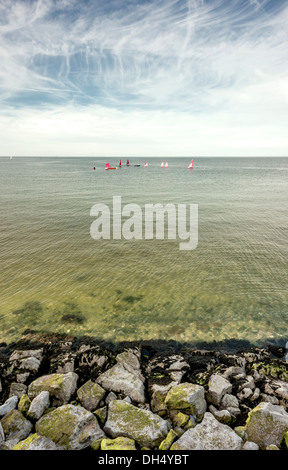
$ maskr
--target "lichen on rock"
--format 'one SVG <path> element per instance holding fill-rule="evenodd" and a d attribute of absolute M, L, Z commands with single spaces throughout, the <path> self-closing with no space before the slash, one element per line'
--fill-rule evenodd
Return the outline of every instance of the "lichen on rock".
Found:
<path fill-rule="evenodd" d="M 30 399 L 34 399 L 40 392 L 44 391 L 48 391 L 50 395 L 52 402 L 52 406 L 60 406 L 68 403 L 73 393 L 75 392 L 77 384 L 78 376 L 75 372 L 69 372 L 65 374 L 53 374 L 42 376 L 38 378 L 31 383 L 28 388 L 28 395 Z"/>
<path fill-rule="evenodd" d="M 96 418 L 93 414 L 82 407 L 68 404 L 59 407 L 43 416 L 36 424 L 36 432 L 39 434 L 49 438 L 56 444 L 70 450 L 80 450 L 89 446 L 92 441 L 104 436 L 104 434 L 100 427 Z"/>
<path fill-rule="evenodd" d="M 248 439 L 258 444 L 260 449 L 264 449 L 269 445 L 273 444 L 279 447 L 283 438 L 288 430 L 288 413 L 280 406 L 272 404 L 268 402 L 262 402 L 250 412 L 246 424 L 245 429 Z"/>
<path fill-rule="evenodd" d="M 122 400 L 114 400 L 109 404 L 108 417 L 104 427 L 104 432 L 112 437 L 126 436 L 133 439 L 141 446 L 153 447 L 160 444 L 160 443 L 167 435 L 171 427 L 168 422 L 150 411 L 141 409 Z"/>
<path fill-rule="evenodd" d="M 204 388 L 200 385 L 188 383 L 183 383 L 174 385 L 169 389 L 165 399 L 165 404 L 169 410 L 181 410 L 196 416 L 198 419 L 202 419 L 207 407 L 204 395 Z"/>

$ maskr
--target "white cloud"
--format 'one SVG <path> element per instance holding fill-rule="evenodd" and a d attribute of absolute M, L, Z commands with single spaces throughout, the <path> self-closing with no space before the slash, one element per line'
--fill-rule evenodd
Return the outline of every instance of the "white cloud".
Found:
<path fill-rule="evenodd" d="M 287 34 L 288 8 L 267 0 L 252 0 L 246 3 L 235 0 L 204 0 L 136 2 L 131 10 L 127 1 L 125 14 L 119 1 L 108 11 L 113 2 L 88 1 L 79 6 L 79 2 L 53 0 L 24 2 L 7 0 L 0 8 L 2 19 L 0 26 L 0 94 L 2 117 L 0 121 L 1 141 L 1 153 L 37 154 L 123 154 L 128 147 L 131 154 L 194 154 L 194 148 L 201 154 L 243 153 L 288 154 L 288 144 L 284 130 L 287 119 L 288 39 Z"/>

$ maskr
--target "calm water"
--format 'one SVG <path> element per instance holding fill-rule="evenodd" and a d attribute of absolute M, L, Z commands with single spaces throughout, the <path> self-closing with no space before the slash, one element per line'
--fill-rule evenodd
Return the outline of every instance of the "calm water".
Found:
<path fill-rule="evenodd" d="M 148 159 L 149 167 L 144 169 L 144 159 L 131 159 L 132 164 L 141 163 L 140 167 L 124 167 L 115 171 L 105 171 L 106 158 L 0 158 L 0 218 L 0 263 L 1 269 L 0 316 L 1 328 L 0 341 L 10 342 L 19 338 L 24 329 L 31 329 L 93 335 L 108 340 L 124 340 L 160 338 L 191 342 L 221 340 L 232 338 L 248 340 L 255 344 L 267 339 L 288 338 L 287 280 L 288 230 L 288 158 L 194 158 L 194 171 L 187 169 L 189 158 L 169 158 L 169 169 L 160 169 L 161 159 Z M 197 248 L 192 251 L 179 251 L 179 240 L 128 240 L 92 240 L 89 227 L 95 218 L 90 216 L 91 206 L 100 202 L 110 206 L 114 195 L 122 196 L 122 204 L 136 203 L 142 206 L 146 203 L 198 204 L 199 216 L 199 239 Z M 111 158 L 110 164 L 117 164 L 119 159 Z"/>

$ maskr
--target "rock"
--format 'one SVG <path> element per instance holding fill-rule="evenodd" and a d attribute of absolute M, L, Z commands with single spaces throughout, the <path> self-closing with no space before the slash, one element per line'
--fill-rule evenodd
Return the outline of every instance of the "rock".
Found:
<path fill-rule="evenodd" d="M 268 445 L 265 450 L 279 450 L 279 449 L 276 445 L 272 444 L 270 445 Z"/>
<path fill-rule="evenodd" d="M 246 441 L 243 445 L 242 450 L 259 450 L 259 446 L 255 443 L 250 441 Z"/>
<path fill-rule="evenodd" d="M 140 370 L 140 351 L 138 350 L 130 350 L 132 349 L 124 351 L 116 356 L 116 361 L 124 366 L 126 370 L 137 375 L 144 383 L 145 380 Z"/>
<path fill-rule="evenodd" d="M 135 440 L 140 446 L 144 446 L 153 447 L 160 444 L 163 439 L 166 438 L 171 426 L 167 422 L 157 415 L 148 410 L 143 410 L 125 402 L 122 400 L 115 400 L 110 403 L 108 409 L 108 417 L 104 427 L 104 432 L 114 438 L 121 436 L 128 437 Z"/>
<path fill-rule="evenodd" d="M 50 402 L 50 396 L 48 391 L 42 391 L 32 400 L 31 404 L 27 413 L 28 418 L 38 420 L 43 414 L 46 409 L 48 409 Z"/>
<path fill-rule="evenodd" d="M 237 396 L 240 401 L 246 400 L 251 398 L 253 394 L 253 390 L 250 388 L 243 388 L 238 394 L 237 392 Z"/>
<path fill-rule="evenodd" d="M 24 416 L 19 410 L 13 409 L 6 414 L 1 420 L 2 426 L 6 440 L 15 440 L 15 444 L 21 440 L 27 437 L 31 431 L 33 427 L 31 422 L 27 420 Z"/>
<path fill-rule="evenodd" d="M 170 450 L 240 450 L 243 443 L 242 439 L 227 425 L 219 423 L 210 412 L 206 412 L 201 423 L 192 428 L 187 431 L 171 446 Z"/>
<path fill-rule="evenodd" d="M 268 395 L 263 393 L 261 396 L 261 400 L 262 402 L 266 402 L 270 403 L 274 405 L 279 405 L 279 401 L 276 396 Z"/>
<path fill-rule="evenodd" d="M 190 416 L 180 411 L 179 412 L 175 412 L 177 413 L 172 417 L 173 426 L 176 427 L 184 427 L 188 423 Z"/>
<path fill-rule="evenodd" d="M 35 357 L 29 357 L 24 359 L 23 358 L 20 362 L 19 367 L 21 370 L 27 370 L 31 372 L 37 372 L 40 366 L 41 361 Z"/>
<path fill-rule="evenodd" d="M 9 361 L 13 363 L 17 361 L 17 367 L 22 370 L 27 370 L 34 373 L 38 371 L 42 360 L 43 349 L 38 349 L 36 350 L 15 350 L 10 357 Z"/>
<path fill-rule="evenodd" d="M 27 394 L 24 394 L 20 399 L 18 404 L 18 408 L 25 416 L 28 411 L 31 404 L 31 401 Z"/>
<path fill-rule="evenodd" d="M 222 399 L 220 405 L 220 410 L 227 410 L 231 415 L 236 416 L 241 413 L 240 409 L 239 408 L 239 402 L 236 396 L 235 396 L 231 394 L 225 394 Z"/>
<path fill-rule="evenodd" d="M 0 406 L 0 417 L 4 416 L 5 415 L 10 411 L 16 408 L 18 401 L 19 400 L 17 396 L 13 396 L 9 398 L 8 398 L 3 405 Z"/>
<path fill-rule="evenodd" d="M 255 370 L 251 371 L 251 374 L 254 380 L 255 384 L 263 380 L 264 376 L 261 374 L 260 373 L 256 368 Z"/>
<path fill-rule="evenodd" d="M 172 429 L 171 428 L 167 436 L 161 443 L 159 446 L 159 450 L 169 450 L 174 441 L 178 438 L 178 434 Z"/>
<path fill-rule="evenodd" d="M 250 388 L 252 390 L 256 389 L 255 388 L 255 382 L 253 377 L 248 375 L 244 378 L 246 379 L 240 385 L 238 390 L 240 391 L 245 388 Z"/>
<path fill-rule="evenodd" d="M 224 377 L 218 374 L 213 374 L 210 378 L 210 380 L 208 386 L 207 400 L 213 404 L 214 405 L 219 406 L 222 398 L 224 395 L 232 392 L 232 384 Z"/>
<path fill-rule="evenodd" d="M 288 392 L 287 387 L 281 386 L 283 387 L 280 387 L 275 390 L 275 394 L 280 398 L 287 400 L 288 400 Z"/>
<path fill-rule="evenodd" d="M 260 390 L 257 386 L 254 391 L 252 396 L 250 397 L 250 401 L 255 401 L 259 398 L 260 394 Z"/>
<path fill-rule="evenodd" d="M 78 378 L 77 374 L 73 372 L 70 372 L 65 374 L 53 374 L 42 376 L 37 379 L 30 384 L 28 388 L 28 395 L 30 399 L 34 398 L 42 391 L 48 391 L 50 395 L 52 402 L 52 406 L 60 406 L 68 403 L 72 395 L 75 391 Z"/>
<path fill-rule="evenodd" d="M 167 394 L 167 390 L 156 390 L 152 393 L 151 400 L 151 408 L 154 413 L 158 413 L 162 411 L 166 411 L 167 409 L 165 402 L 165 399 Z"/>
<path fill-rule="evenodd" d="M 27 380 L 30 375 L 30 372 L 22 372 L 24 373 L 20 373 L 16 375 L 16 380 L 19 384 L 20 383 L 24 384 Z"/>
<path fill-rule="evenodd" d="M 46 437 L 38 435 L 39 434 L 35 433 L 28 437 L 24 440 L 20 441 L 17 445 L 13 447 L 13 450 L 59 450 L 59 449 L 54 442 L 50 439 Z"/>
<path fill-rule="evenodd" d="M 55 364 L 52 360 L 50 366 L 51 372 L 54 371 L 52 372 L 63 374 L 70 372 L 74 372 L 75 362 L 75 355 L 73 355 L 69 352 L 65 352 L 67 353 L 63 353 L 60 357 L 58 355 L 55 359 Z"/>
<path fill-rule="evenodd" d="M 265 383 L 264 388 L 264 390 L 265 394 L 272 395 L 273 395 L 273 389 L 270 384 L 271 383 Z"/>
<path fill-rule="evenodd" d="M 117 399 L 117 395 L 113 392 L 112 391 L 108 393 L 105 399 L 105 402 L 107 405 L 112 401 L 116 399 Z"/>
<path fill-rule="evenodd" d="M 207 405 L 204 396 L 204 387 L 196 384 L 186 383 L 180 383 L 172 386 L 169 390 L 167 394 L 164 402 L 167 408 L 171 410 L 178 410 L 194 415 L 199 419 L 201 419 L 206 411 Z"/>
<path fill-rule="evenodd" d="M 236 353 L 227 353 L 217 350 L 200 350 L 168 341 L 150 341 L 140 346 L 127 342 L 115 345 L 93 338 L 74 338 L 67 335 L 28 333 L 19 342 L 9 345 L 0 343 L 0 419 L 0 450 L 24 449 L 31 450 L 89 449 L 102 450 L 134 449 L 149 450 L 154 449 L 175 451 L 179 448 L 231 449 L 238 448 L 245 450 L 270 449 L 285 450 L 288 446 L 288 429 L 287 425 L 288 407 L 288 363 L 271 358 L 271 353 L 259 348 L 248 348 Z M 253 433 L 263 441 L 260 446 Z M 260 400 L 262 404 L 251 410 L 252 404 L 257 405 Z M 49 395 L 52 408 L 47 410 Z M 40 377 L 41 370 L 45 370 L 46 376 Z M 106 386 L 97 381 L 106 379 Z"/>
<path fill-rule="evenodd" d="M 0 444 L 1 444 L 5 441 L 5 437 L 3 429 L 1 422 L 0 423 Z"/>
<path fill-rule="evenodd" d="M 190 415 L 188 422 L 183 426 L 183 428 L 185 431 L 191 428 L 196 426 L 197 423 L 194 417 L 195 416 Z"/>
<path fill-rule="evenodd" d="M 89 447 L 90 443 L 104 436 L 104 434 L 100 427 L 96 418 L 92 413 L 80 406 L 75 406 L 70 404 L 66 404 L 59 407 L 46 414 L 37 422 L 35 427 L 38 434 L 49 438 L 57 445 L 69 450 L 80 450 Z"/>
<path fill-rule="evenodd" d="M 91 380 L 89 380 L 77 390 L 77 396 L 82 406 L 89 411 L 94 411 L 106 393 L 104 389 L 100 385 L 96 383 Z"/>
<path fill-rule="evenodd" d="M 168 358 L 171 362 L 171 363 L 167 370 L 169 375 L 172 380 L 177 382 L 180 383 L 186 371 L 189 370 L 189 364 L 185 361 L 184 360 L 182 356 L 178 355 L 173 355 Z"/>
<path fill-rule="evenodd" d="M 245 428 L 245 426 L 236 426 L 234 429 L 235 432 L 241 437 L 243 441 L 247 441 L 247 436 Z"/>
<path fill-rule="evenodd" d="M 17 439 L 9 439 L 4 442 L 1 446 L 0 449 L 7 450 L 11 450 L 16 446 L 19 441 L 19 439 L 15 438 Z"/>
<path fill-rule="evenodd" d="M 39 360 L 40 362 L 42 359 L 43 351 L 42 347 L 41 349 L 27 350 L 14 350 L 14 351 L 10 357 L 9 361 L 12 362 L 12 361 L 21 360 L 28 358 L 35 358 Z"/>
<path fill-rule="evenodd" d="M 22 383 L 17 383 L 15 382 L 11 384 L 10 388 L 9 397 L 18 396 L 16 397 L 21 398 L 22 396 L 22 395 L 26 394 L 27 390 L 27 386 L 26 385 Z"/>
<path fill-rule="evenodd" d="M 102 426 L 103 426 L 107 417 L 107 407 L 105 406 L 100 408 L 96 410 L 95 410 L 93 414 L 96 416 Z"/>
<path fill-rule="evenodd" d="M 232 421 L 232 417 L 229 411 L 225 409 L 218 411 L 213 405 L 209 405 L 209 410 L 213 415 L 220 423 L 227 424 L 229 425 Z M 239 411 L 240 413 L 240 410 Z"/>
<path fill-rule="evenodd" d="M 100 439 L 93 440 L 90 445 L 91 449 L 94 450 L 100 450 L 101 446 L 101 441 L 102 443 L 103 438 L 98 438 Z"/>
<path fill-rule="evenodd" d="M 136 450 L 135 444 L 135 440 L 125 437 L 118 437 L 114 439 L 110 439 L 106 438 L 102 439 L 100 447 L 102 451 L 103 450 L 109 451 L 111 450 L 122 451 L 126 450 L 130 451 L 132 450 Z"/>
<path fill-rule="evenodd" d="M 288 449 L 288 431 L 284 433 L 282 442 L 285 446 L 286 449 Z"/>
<path fill-rule="evenodd" d="M 82 345 L 79 349 L 77 355 L 78 353 L 78 363 L 79 367 L 89 367 L 87 368 L 92 369 L 95 367 L 100 368 L 100 369 L 104 366 L 107 361 L 107 357 L 103 354 L 98 346 L 94 347 L 90 347 L 89 345 Z"/>
<path fill-rule="evenodd" d="M 284 435 L 288 430 L 288 414 L 282 406 L 275 405 L 265 402 L 261 402 L 258 406 L 251 411 L 246 422 L 245 430 L 249 440 L 257 443 L 260 449 L 265 449 L 268 445 L 272 444 L 279 447 Z"/>
<path fill-rule="evenodd" d="M 104 389 L 115 392 L 121 392 L 128 396 L 137 403 L 145 403 L 145 391 L 143 381 L 136 374 L 129 371 L 124 367 L 122 363 L 117 363 L 112 367 L 98 377 L 97 381 Z"/>
<path fill-rule="evenodd" d="M 149 374 L 154 370 L 156 369 L 161 370 L 165 370 L 169 372 L 172 371 L 183 371 L 183 372 L 189 369 L 189 365 L 184 359 L 182 355 L 178 355 L 176 354 L 174 355 L 170 355 L 162 357 L 157 357 L 150 361 L 147 367 L 147 371 Z"/>
<path fill-rule="evenodd" d="M 246 377 L 245 367 L 235 366 L 230 366 L 224 371 L 223 376 L 225 378 L 229 380 L 230 377 L 233 377 L 232 378 L 237 376 L 244 377 L 242 378 Z"/>

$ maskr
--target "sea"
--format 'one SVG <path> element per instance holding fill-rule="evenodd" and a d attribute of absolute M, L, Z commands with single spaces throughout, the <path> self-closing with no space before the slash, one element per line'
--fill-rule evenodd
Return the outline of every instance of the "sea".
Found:
<path fill-rule="evenodd" d="M 130 158 L 130 165 L 122 158 L 122 168 L 118 167 L 119 158 L 81 157 L 0 157 L 0 343 L 17 341 L 25 331 L 33 331 L 95 337 L 110 342 L 156 340 L 173 341 L 192 344 L 223 342 L 232 340 L 260 345 L 266 342 L 285 343 L 288 338 L 288 290 L 287 286 L 288 254 L 288 158 L 194 157 Z M 194 235 L 197 226 L 197 241 L 191 249 L 180 249 L 179 235 L 168 238 L 168 218 L 164 217 L 164 234 L 147 238 L 133 236 L 132 218 L 121 212 L 121 224 L 128 220 L 131 236 L 113 237 L 114 197 L 121 201 L 121 209 L 140 208 L 143 214 L 147 204 L 175 207 L 176 213 L 180 205 L 187 207 L 186 228 L 189 232 L 189 207 L 197 207 L 197 221 L 194 213 Z M 91 235 L 94 220 L 98 222 L 99 238 Z M 100 211 L 96 217 L 95 207 L 106 208 L 106 219 Z M 117 170 L 104 170 L 107 162 Z M 161 168 L 161 161 L 168 162 L 168 168 Z M 194 162 L 192 171 L 188 166 L 192 158 Z M 106 238 L 109 225 L 110 220 L 110 238 Z"/>

